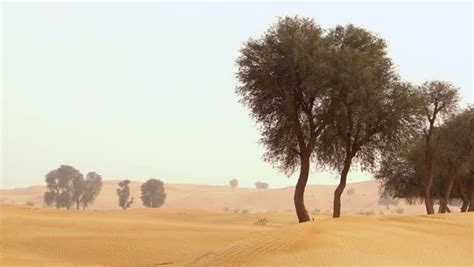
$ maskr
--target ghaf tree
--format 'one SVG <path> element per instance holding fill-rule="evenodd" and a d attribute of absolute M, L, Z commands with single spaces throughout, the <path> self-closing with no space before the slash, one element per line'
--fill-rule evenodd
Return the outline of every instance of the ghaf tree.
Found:
<path fill-rule="evenodd" d="M 133 204 L 134 198 L 130 198 L 130 190 L 129 186 L 130 182 L 129 180 L 124 180 L 118 183 L 119 188 L 116 191 L 116 193 L 119 199 L 119 206 L 124 210 L 128 208 Z"/>
<path fill-rule="evenodd" d="M 145 207 L 154 208 L 158 208 L 163 205 L 166 198 L 165 187 L 164 189 L 164 184 L 161 180 L 153 179 L 149 179 L 149 180 L 141 185 L 141 198 Z"/>
<path fill-rule="evenodd" d="M 259 125 L 262 136 L 260 141 L 266 148 L 264 159 L 280 168 L 285 174 L 289 175 L 299 168 L 299 175 L 294 194 L 294 204 L 299 222 L 305 222 L 311 220 L 304 204 L 304 194 L 309 174 L 310 166 L 318 137 L 330 119 L 332 103 L 330 99 L 333 88 L 328 84 L 326 42 L 323 37 L 323 30 L 311 19 L 296 17 L 286 17 L 278 19 L 277 23 L 271 26 L 261 38 L 251 39 L 245 43 L 236 62 L 238 67 L 237 76 L 240 83 L 236 89 L 236 93 L 241 97 L 240 102 L 249 108 L 251 115 Z"/>

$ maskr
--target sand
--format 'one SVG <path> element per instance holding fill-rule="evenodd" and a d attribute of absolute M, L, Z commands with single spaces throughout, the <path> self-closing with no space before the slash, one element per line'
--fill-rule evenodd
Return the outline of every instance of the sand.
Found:
<path fill-rule="evenodd" d="M 458 213 L 414 216 L 400 215 L 370 216 L 346 216 L 337 220 L 325 215 L 316 216 L 315 221 L 297 225 L 294 213 L 239 214 L 198 210 L 185 210 L 170 208 L 98 211 L 72 211 L 0 205 L 1 227 L 0 260 L 1 266 L 51 266 L 96 265 L 131 266 L 173 266 L 276 265 L 386 265 L 473 265 L 474 213 Z M 261 217 L 266 217 L 270 223 L 264 226 L 253 224 Z"/>
<path fill-rule="evenodd" d="M 220 186 L 181 184 L 171 184 L 165 183 L 167 198 L 163 207 L 182 209 L 203 209 L 217 211 L 240 209 L 254 212 L 283 211 L 294 211 L 293 201 L 294 187 L 279 188 L 259 191 L 254 188 L 238 188 L 233 191 L 230 187 Z M 352 214 L 362 212 L 371 212 L 377 215 L 394 213 L 398 209 L 402 209 L 404 214 L 425 214 L 424 205 L 408 205 L 400 201 L 398 205 L 387 207 L 378 204 L 379 195 L 378 184 L 374 181 L 363 182 L 348 184 L 346 190 L 341 199 L 342 205 L 342 214 Z M 332 212 L 333 197 L 335 186 L 329 185 L 308 185 L 305 194 L 305 202 L 308 210 L 313 211 L 317 209 L 321 212 Z M 41 207 L 43 194 L 46 190 L 45 186 L 31 186 L 33 187 L 5 190 L 0 190 L 0 204 L 8 204 L 25 205 L 25 201 L 33 201 L 37 207 Z M 116 189 L 119 181 L 106 180 L 100 194 L 94 203 L 89 209 L 96 210 L 102 210 L 119 209 L 117 202 Z M 131 195 L 136 199 L 131 208 L 143 208 L 140 201 L 140 182 L 131 182 Z M 353 195 L 348 195 L 347 191 L 351 188 L 355 191 Z M 459 210 L 459 207 L 451 206 L 452 210 Z"/>

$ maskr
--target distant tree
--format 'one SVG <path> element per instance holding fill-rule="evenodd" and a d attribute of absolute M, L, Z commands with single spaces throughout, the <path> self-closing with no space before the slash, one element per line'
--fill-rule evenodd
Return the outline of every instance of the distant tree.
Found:
<path fill-rule="evenodd" d="M 381 205 L 386 206 L 388 211 L 389 209 L 390 211 L 390 205 L 397 206 L 399 202 L 399 199 L 396 199 L 386 195 L 381 195 L 378 201 L 378 204 Z"/>
<path fill-rule="evenodd" d="M 134 198 L 130 198 L 130 191 L 129 187 L 130 181 L 128 180 L 124 180 L 118 183 L 119 187 L 116 191 L 117 195 L 119 198 L 119 206 L 124 209 L 126 209 L 130 207 L 133 204 Z"/>
<path fill-rule="evenodd" d="M 238 184 L 238 180 L 234 178 L 235 179 L 230 180 L 229 183 L 229 184 L 232 188 L 233 189 L 237 188 Z"/>
<path fill-rule="evenodd" d="M 149 179 L 149 180 L 141 185 L 141 198 L 145 207 L 155 208 L 159 208 L 165 202 L 166 196 L 164 185 L 164 184 L 161 180 L 153 179 Z"/>
<path fill-rule="evenodd" d="M 346 195 L 350 196 L 354 194 L 355 193 L 355 189 L 354 188 L 350 188 L 346 191 Z"/>
<path fill-rule="evenodd" d="M 267 190 L 269 188 L 269 184 L 267 183 L 262 182 L 258 181 L 255 183 L 255 187 L 259 190 Z"/>
<path fill-rule="evenodd" d="M 425 187 L 424 198 L 427 214 L 433 214 L 434 212 L 433 204 L 431 198 L 431 191 L 433 183 L 434 171 L 433 163 L 436 152 L 436 145 L 439 141 L 434 138 L 436 126 L 442 118 L 452 114 L 457 109 L 458 97 L 458 89 L 448 82 L 440 81 L 429 81 L 431 82 L 426 82 L 419 88 L 422 96 L 426 121 L 426 126 L 424 130 L 425 150 Z"/>
<path fill-rule="evenodd" d="M 45 176 L 45 180 L 47 187 L 48 191 L 44 195 L 44 201 L 46 205 L 50 206 L 55 205 L 57 209 L 64 207 L 68 209 L 72 206 L 78 193 L 81 189 L 79 181 L 83 180 L 83 176 L 78 170 L 71 166 L 67 165 L 61 165 L 59 168 L 51 171 Z"/>
<path fill-rule="evenodd" d="M 90 172 L 86 175 L 86 179 L 84 181 L 83 188 L 83 192 L 81 196 L 80 201 L 82 203 L 83 211 L 89 205 L 93 203 L 96 198 L 99 194 L 101 190 L 102 186 L 102 176 L 98 174 L 95 172 Z"/>
<path fill-rule="evenodd" d="M 326 125 L 332 113 L 332 107 L 334 103 L 330 100 L 333 88 L 327 70 L 330 57 L 323 35 L 323 29 L 311 19 L 298 17 L 282 17 L 273 25 L 259 39 L 251 39 L 245 43 L 237 62 L 238 69 L 237 74 L 240 83 L 236 89 L 237 94 L 241 97 L 240 102 L 249 108 L 251 115 L 260 126 L 262 137 L 260 141 L 266 148 L 264 159 L 281 169 L 285 174 L 290 175 L 299 169 L 299 176 L 294 195 L 294 204 L 299 222 L 310 221 L 310 217 L 304 203 L 304 194 L 309 174 L 311 160 L 313 159 L 317 138 Z"/>

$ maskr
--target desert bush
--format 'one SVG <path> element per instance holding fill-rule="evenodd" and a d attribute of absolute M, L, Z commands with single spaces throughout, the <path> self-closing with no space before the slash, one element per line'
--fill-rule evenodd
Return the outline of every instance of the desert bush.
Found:
<path fill-rule="evenodd" d="M 225 212 L 229 212 L 231 210 L 227 207 L 226 207 L 222 210 Z"/>
<path fill-rule="evenodd" d="M 394 211 L 398 214 L 403 214 L 404 213 L 404 209 L 403 208 L 399 208 Z"/>
<path fill-rule="evenodd" d="M 234 209 L 233 212 L 236 213 L 240 213 L 240 209 L 236 208 L 238 209 Z"/>
<path fill-rule="evenodd" d="M 383 211 L 379 211 L 379 215 L 384 215 L 384 212 Z"/>
<path fill-rule="evenodd" d="M 371 216 L 375 215 L 375 213 L 372 209 L 371 211 L 360 211 L 355 214 L 360 215 L 367 216 Z"/>
<path fill-rule="evenodd" d="M 257 225 L 265 225 L 269 223 L 268 219 L 265 217 L 261 218 L 260 218 L 254 223 Z"/>
<path fill-rule="evenodd" d="M 30 207 L 35 205 L 35 203 L 31 201 L 27 201 L 24 203 L 28 206 L 30 206 Z"/>
<path fill-rule="evenodd" d="M 243 212 L 241 213 L 245 214 L 249 214 L 249 210 L 245 209 L 241 211 Z"/>

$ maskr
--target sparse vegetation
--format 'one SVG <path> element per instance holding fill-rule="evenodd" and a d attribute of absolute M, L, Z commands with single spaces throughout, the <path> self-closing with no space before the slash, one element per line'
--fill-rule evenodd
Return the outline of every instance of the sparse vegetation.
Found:
<path fill-rule="evenodd" d="M 264 226 L 268 224 L 269 222 L 267 218 L 265 217 L 261 218 L 260 218 L 254 223 L 257 225 L 262 225 Z"/>
<path fill-rule="evenodd" d="M 243 211 L 242 209 L 242 214 L 249 214 L 249 210 L 245 209 Z"/>
<path fill-rule="evenodd" d="M 398 214 L 403 214 L 404 213 L 404 209 L 403 208 L 399 208 L 394 211 Z"/>
<path fill-rule="evenodd" d="M 25 202 L 26 206 L 27 206 L 31 207 L 35 205 L 35 203 L 31 201 L 27 201 Z"/>

